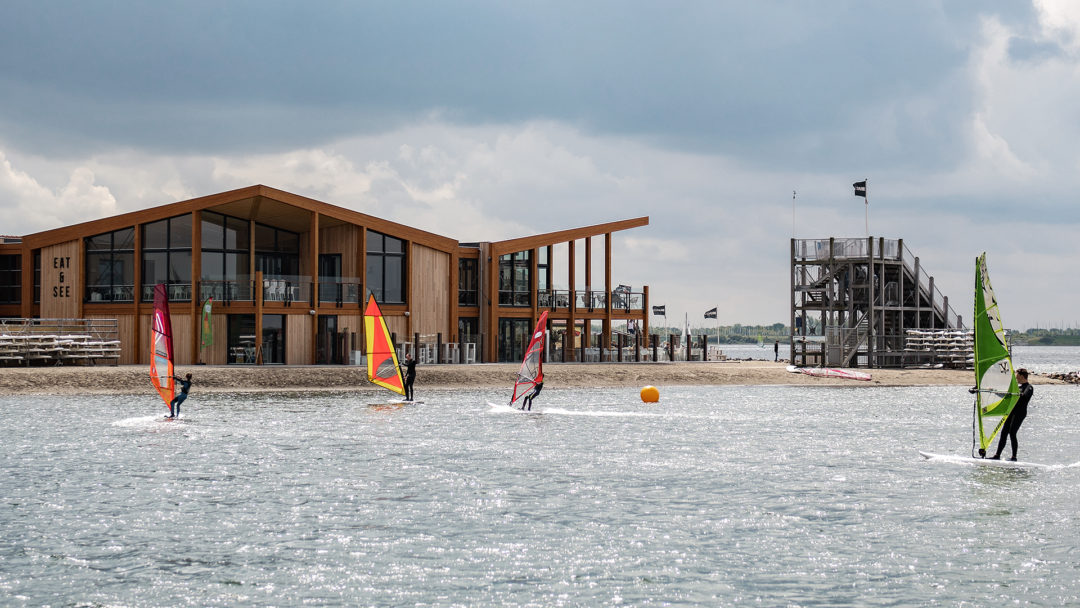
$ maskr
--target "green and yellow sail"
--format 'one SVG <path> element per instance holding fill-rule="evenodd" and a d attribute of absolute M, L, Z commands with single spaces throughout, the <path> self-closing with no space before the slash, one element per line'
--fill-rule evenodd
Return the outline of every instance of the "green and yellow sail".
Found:
<path fill-rule="evenodd" d="M 1019 397 L 1018 385 L 1014 372 L 998 307 L 988 275 L 984 251 L 976 260 L 974 328 L 975 408 L 979 438 L 979 449 L 984 452 L 998 433 Z"/>

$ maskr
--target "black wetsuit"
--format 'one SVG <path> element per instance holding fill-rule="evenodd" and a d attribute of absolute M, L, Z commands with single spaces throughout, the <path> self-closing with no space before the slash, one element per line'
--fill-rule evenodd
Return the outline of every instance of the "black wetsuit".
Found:
<path fill-rule="evenodd" d="M 539 395 L 541 391 L 543 386 L 543 382 L 540 382 L 535 385 L 533 389 L 529 394 L 525 396 L 521 409 L 526 410 L 526 409 L 531 411 L 532 400 Z"/>
<path fill-rule="evenodd" d="M 1020 397 L 1007 417 L 1001 431 L 997 452 L 993 458 L 999 458 L 1005 447 L 1007 438 L 1011 439 L 1012 460 L 1016 460 L 1018 443 L 1016 434 L 1027 415 L 1028 404 L 1033 394 L 1033 388 L 1028 382 L 1019 385 Z"/>
<path fill-rule="evenodd" d="M 191 380 L 182 379 L 178 377 L 173 378 L 180 383 L 180 393 L 174 396 L 174 398 L 170 403 L 170 411 L 169 418 L 180 416 L 180 404 L 187 398 L 192 382 Z"/>
<path fill-rule="evenodd" d="M 405 398 L 408 401 L 413 401 L 413 385 L 416 374 L 416 360 L 412 359 L 407 359 L 402 364 L 405 369 L 405 384 L 404 382 Z"/>

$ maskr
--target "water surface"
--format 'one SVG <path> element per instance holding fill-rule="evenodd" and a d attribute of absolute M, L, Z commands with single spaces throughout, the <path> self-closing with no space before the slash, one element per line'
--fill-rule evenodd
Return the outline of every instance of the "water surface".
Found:
<path fill-rule="evenodd" d="M 962 387 L 856 388 L 756 387 L 661 387 L 660 405 L 641 404 L 636 389 L 544 390 L 535 415 L 493 411 L 487 401 L 504 402 L 507 391 L 455 390 L 425 391 L 420 407 L 371 408 L 376 394 L 191 394 L 179 423 L 159 422 L 163 407 L 151 397 L 1 397 L 0 488 L 0 603 L 7 605 L 185 605 L 558 606 L 785 605 L 802 606 L 967 605 L 1076 605 L 1080 600 L 1079 467 L 1024 471 L 929 463 L 916 450 L 967 454 L 971 443 L 971 402 Z M 1021 434 L 1021 458 L 1063 466 L 1080 460 L 1080 408 L 1076 386 L 1039 386 Z"/>

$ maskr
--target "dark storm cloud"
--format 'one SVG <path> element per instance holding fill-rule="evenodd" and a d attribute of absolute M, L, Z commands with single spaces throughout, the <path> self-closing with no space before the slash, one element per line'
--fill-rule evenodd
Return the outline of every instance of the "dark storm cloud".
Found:
<path fill-rule="evenodd" d="M 88 148 L 122 146 L 200 153 L 287 149 L 353 134 L 385 131 L 433 113 L 455 123 L 476 124 L 548 119 L 566 122 L 587 132 L 636 136 L 669 147 L 818 169 L 852 164 L 933 165 L 952 155 L 959 118 L 970 111 L 966 83 L 954 80 L 969 51 L 956 41 L 970 39 L 981 11 L 1029 11 L 1012 3 L 720 2 L 313 2 L 79 2 L 8 2 L 0 12 L 0 94 L 5 100 L 0 135 L 27 149 L 50 154 L 78 153 Z M 923 94 L 949 102 L 913 108 L 904 102 Z"/>

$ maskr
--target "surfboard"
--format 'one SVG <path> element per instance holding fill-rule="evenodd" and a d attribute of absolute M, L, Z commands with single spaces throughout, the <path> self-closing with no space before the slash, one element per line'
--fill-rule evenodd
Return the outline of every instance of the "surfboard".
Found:
<path fill-rule="evenodd" d="M 1029 469 L 1045 469 L 1064 468 L 1064 465 L 1053 465 L 1023 461 L 997 460 L 955 455 L 938 454 L 920 451 L 920 455 L 929 461 L 968 465 L 1006 468 Z"/>
<path fill-rule="evenodd" d="M 496 404 L 491 402 L 486 402 L 490 407 L 490 413 L 509 413 L 530 414 L 534 414 L 538 415 L 542 413 L 539 409 L 528 410 L 523 410 L 518 407 L 514 406 Z"/>

